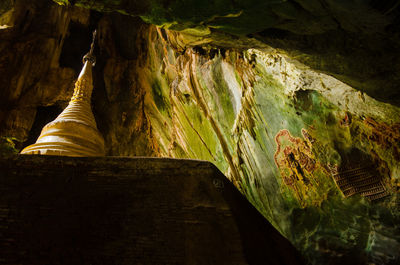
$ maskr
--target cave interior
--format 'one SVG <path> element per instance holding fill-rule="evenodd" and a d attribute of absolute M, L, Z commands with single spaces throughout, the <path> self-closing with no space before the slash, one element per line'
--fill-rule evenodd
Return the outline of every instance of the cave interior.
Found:
<path fill-rule="evenodd" d="M 93 0 L 1 0 L 0 9 L 0 264 L 193 264 L 400 264 L 400 2 L 369 0 Z M 51 156 L 19 154 L 44 137 L 46 125 L 55 120 L 71 104 L 76 82 L 92 42 L 96 61 L 91 72 L 90 83 L 94 89 L 88 104 L 92 112 L 96 131 L 104 145 L 97 155 Z M 76 128 L 70 139 L 92 139 L 94 135 Z M 55 122 L 57 129 L 63 126 L 61 122 Z"/>

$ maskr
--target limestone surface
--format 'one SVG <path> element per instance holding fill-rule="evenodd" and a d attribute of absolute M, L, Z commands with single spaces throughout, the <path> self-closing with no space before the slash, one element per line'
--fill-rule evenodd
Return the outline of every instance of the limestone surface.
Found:
<path fill-rule="evenodd" d="M 127 11 L 132 8 L 120 1 L 112 6 L 110 1 L 85 1 L 102 12 L 90 11 L 71 5 L 58 6 L 39 1 L 25 5 L 16 0 L 13 26 L 1 29 L 0 71 L 4 81 L 0 85 L 2 91 L 0 125 L 4 154 L 10 155 L 39 135 L 42 126 L 59 114 L 72 94 L 72 85 L 81 67 L 80 59 L 88 47 L 93 29 L 98 28 L 97 61 L 94 71 L 93 111 L 100 131 L 105 139 L 107 156 L 152 156 L 203 159 L 215 164 L 279 232 L 291 241 L 312 264 L 399 264 L 400 234 L 399 184 L 400 172 L 400 112 L 398 103 L 398 53 L 396 26 L 398 8 L 395 3 L 386 5 L 373 1 L 324 1 L 324 6 L 306 5 L 306 1 L 275 1 L 274 7 L 294 5 L 293 17 L 303 14 L 297 10 L 317 8 L 308 13 L 327 12 L 326 16 L 316 16 L 317 24 L 306 18 L 304 26 L 323 28 L 320 19 L 334 17 L 341 26 L 307 33 L 299 23 L 297 28 L 263 28 L 251 35 L 220 26 L 210 27 L 213 22 L 228 24 L 245 16 L 245 10 L 236 17 L 208 7 L 204 12 L 218 12 L 225 17 L 214 17 L 209 24 L 191 18 L 170 25 L 164 21 L 174 21 L 184 15 L 172 8 L 176 1 L 168 1 L 172 9 L 156 9 L 176 15 L 160 22 L 158 27 L 147 24 L 134 15 L 144 16 L 147 6 L 137 6 L 138 12 L 129 15 L 107 12 L 113 10 Z M 251 28 L 247 23 L 237 22 L 235 29 Z M 290 20 L 284 8 L 278 13 Z M 386 24 L 376 23 L 379 18 L 388 19 Z M 185 6 L 187 16 L 194 11 Z M 84 7 L 84 1 L 73 1 Z M 370 6 L 366 11 L 359 5 Z M 157 18 L 165 19 L 161 12 Z"/>

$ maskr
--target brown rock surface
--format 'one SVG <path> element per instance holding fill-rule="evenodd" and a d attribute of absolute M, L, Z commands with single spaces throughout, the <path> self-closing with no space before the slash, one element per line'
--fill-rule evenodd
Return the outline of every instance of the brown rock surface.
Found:
<path fill-rule="evenodd" d="M 65 106 L 72 94 L 74 80 L 77 74 L 73 69 L 59 66 L 60 57 L 71 21 L 78 23 L 86 23 L 89 12 L 74 8 L 69 9 L 60 7 L 43 0 L 37 1 L 18 0 L 10 4 L 13 8 L 8 12 L 10 17 L 7 27 L 0 29 L 0 95 L 1 99 L 0 114 L 0 136 L 13 136 L 22 141 L 26 140 L 35 118 L 37 106 Z"/>
<path fill-rule="evenodd" d="M 279 234 L 211 163 L 195 160 L 160 159 L 152 158 L 79 158 L 36 156 L 18 156 L 0 160 L 0 170 L 2 174 L 0 181 L 0 264 L 213 264 L 302 264 L 300 256 L 291 244 Z"/>

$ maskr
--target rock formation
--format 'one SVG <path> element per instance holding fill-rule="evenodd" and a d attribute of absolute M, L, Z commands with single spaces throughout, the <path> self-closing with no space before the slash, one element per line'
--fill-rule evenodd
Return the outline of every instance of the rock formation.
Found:
<path fill-rule="evenodd" d="M 99 36 L 96 52 L 99 58 L 94 73 L 93 109 L 99 129 L 105 138 L 106 154 L 118 156 L 154 156 L 203 159 L 213 162 L 277 229 L 295 245 L 311 263 L 316 264 L 369 264 L 395 264 L 399 262 L 400 237 L 399 228 L 400 152 L 399 65 L 399 8 L 395 1 L 385 4 L 375 1 L 218 1 L 208 4 L 190 0 L 179 6 L 178 1 L 75 1 L 62 7 L 43 0 L 34 2 L 19 0 L 0 6 L 2 26 L 0 30 L 0 68 L 2 101 L 0 113 L 0 133 L 7 145 L 4 150 L 26 146 L 31 138 L 35 140 L 43 126 L 61 112 L 72 94 L 72 86 L 80 67 L 73 58 L 81 57 L 90 42 L 90 32 L 97 27 Z M 136 16 L 159 26 L 149 25 Z M 89 12 L 87 6 L 96 9 Z"/>

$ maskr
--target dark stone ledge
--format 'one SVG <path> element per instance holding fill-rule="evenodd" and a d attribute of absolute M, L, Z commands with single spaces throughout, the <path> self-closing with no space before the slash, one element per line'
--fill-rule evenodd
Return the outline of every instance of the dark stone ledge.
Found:
<path fill-rule="evenodd" d="M 302 264 L 302 259 L 292 245 L 274 229 L 236 189 L 215 166 L 208 162 L 193 160 L 181 160 L 165 158 L 124 158 L 118 157 L 80 158 L 41 156 L 20 156 L 0 159 L 0 264 L 205 264 Z"/>

